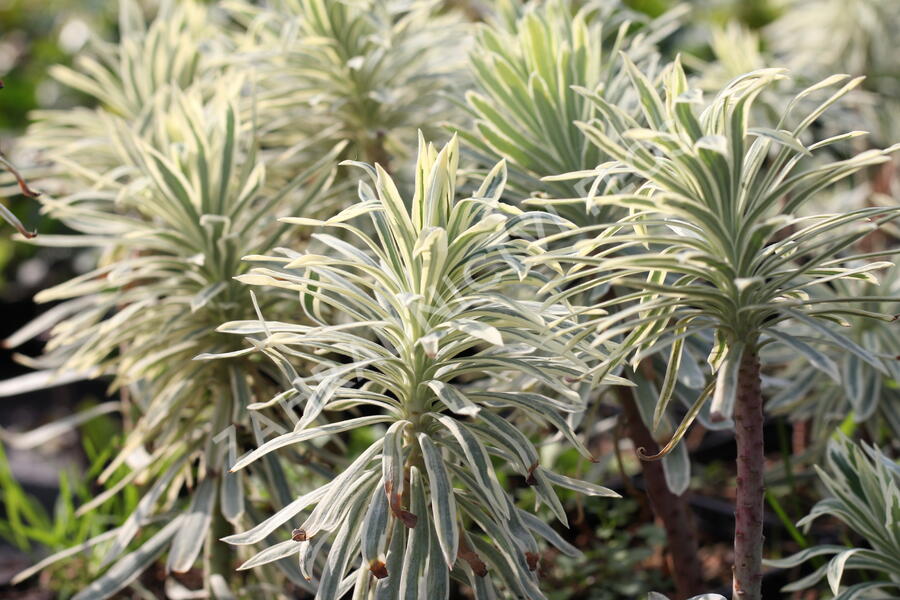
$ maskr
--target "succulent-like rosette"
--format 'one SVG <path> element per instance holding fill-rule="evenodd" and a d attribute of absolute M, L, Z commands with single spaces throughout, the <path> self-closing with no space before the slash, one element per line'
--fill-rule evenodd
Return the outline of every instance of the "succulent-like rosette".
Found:
<path fill-rule="evenodd" d="M 542 598 L 537 579 L 538 539 L 545 538 L 565 552 L 575 550 L 535 515 L 517 506 L 514 495 L 499 482 L 500 463 L 520 474 L 561 521 L 567 518 L 554 489 L 556 485 L 593 495 L 616 496 L 610 490 L 561 475 L 541 464 L 533 436 L 548 427 L 560 431 L 586 458 L 592 458 L 565 416 L 585 409 L 583 400 L 570 384 L 586 370 L 572 349 L 580 343 L 568 330 L 563 308 L 541 305 L 533 293 L 545 281 L 524 267 L 531 227 L 548 215 L 526 213 L 499 201 L 506 175 L 504 162 L 497 164 L 471 196 L 456 200 L 458 146 L 455 138 L 440 151 L 420 140 L 414 195 L 407 206 L 383 168 L 362 165 L 375 185 L 359 184 L 360 202 L 327 220 L 284 219 L 290 223 L 318 228 L 313 237 L 329 254 L 287 251 L 249 258 L 262 264 L 239 279 L 264 289 L 291 289 L 311 324 L 258 320 L 229 323 L 220 330 L 244 335 L 279 366 L 293 384 L 275 400 L 303 406 L 295 431 L 273 438 L 236 462 L 237 472 L 279 448 L 376 425 L 384 431 L 331 482 L 304 495 L 250 531 L 227 538 L 233 544 L 252 544 L 289 522 L 294 526 L 292 537 L 259 553 L 245 568 L 298 553 L 304 573 L 318 580 L 318 599 L 338 598 L 352 586 L 360 599 L 382 591 L 392 597 L 417 597 L 418 589 L 440 598 L 448 597 L 450 576 L 470 584 L 480 599 L 488 588 L 502 588 L 523 597 Z M 303 375 L 292 365 L 299 361 L 316 367 Z M 368 228 L 356 222 L 368 217 Z"/>

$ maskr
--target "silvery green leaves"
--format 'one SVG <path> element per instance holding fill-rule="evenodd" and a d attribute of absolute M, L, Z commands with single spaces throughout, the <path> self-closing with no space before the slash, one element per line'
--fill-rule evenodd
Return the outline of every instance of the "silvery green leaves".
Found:
<path fill-rule="evenodd" d="M 474 131 L 461 133 L 485 165 L 500 157 L 509 162 L 511 191 L 520 198 L 537 194 L 547 199 L 541 205 L 577 222 L 604 220 L 608 214 L 597 206 L 586 206 L 578 182 L 541 179 L 568 172 L 592 169 L 609 159 L 604 152 L 585 137 L 575 122 L 589 121 L 599 114 L 595 105 L 577 89 L 595 91 L 610 102 L 627 110 L 637 107 L 637 96 L 629 85 L 624 62 L 618 53 L 625 53 L 648 73 L 656 71 L 659 60 L 655 44 L 674 30 L 677 15 L 673 12 L 650 23 L 617 2 L 580 4 L 562 0 L 528 5 L 506 25 L 500 17 L 480 29 L 470 59 L 476 89 L 467 93 L 468 108 L 475 120 Z M 625 185 L 609 181 L 604 186 Z"/>
<path fill-rule="evenodd" d="M 892 382 L 900 379 L 900 345 L 896 333 L 897 296 L 900 285 L 900 270 L 896 266 L 880 273 L 880 283 L 868 272 L 860 272 L 853 278 L 835 281 L 817 295 L 822 301 L 832 297 L 864 297 L 869 299 L 855 307 L 845 307 L 839 316 L 848 338 L 867 353 L 866 361 L 858 351 L 829 352 L 829 346 L 816 339 L 813 330 L 802 325 L 794 330 L 786 347 L 808 357 L 806 361 L 817 369 L 782 386 L 769 401 L 768 409 L 775 413 L 786 413 L 797 419 L 810 419 L 813 439 L 826 440 L 835 426 L 852 416 L 852 424 L 872 433 L 872 439 L 879 439 L 878 431 L 900 432 L 900 397 Z"/>
<path fill-rule="evenodd" d="M 197 6 L 192 3 L 167 4 L 156 21 L 144 29 L 131 21 L 128 2 L 123 3 L 123 40 L 120 46 L 106 47 L 102 56 L 83 60 L 96 85 L 74 75 L 72 84 L 97 93 L 103 105 L 81 120 L 69 114 L 45 114 L 36 127 L 45 140 L 59 140 L 47 157 L 54 163 L 46 184 L 62 193 L 43 200 L 44 209 L 82 236 L 45 236 L 40 242 L 52 246 L 93 248 L 98 263 L 86 273 L 38 294 L 37 301 L 61 303 L 7 341 L 14 346 L 49 331 L 45 353 L 33 362 L 69 374 L 110 377 L 111 391 L 128 390 L 125 410 L 132 423 L 119 451 L 100 478 L 104 479 L 124 464 L 132 470 L 123 482 L 141 481 L 145 495 L 104 553 L 105 564 L 112 566 L 83 597 L 99 598 L 112 593 L 129 565 L 148 564 L 168 548 L 167 566 L 174 572 L 187 571 L 202 559 L 207 578 L 230 574 L 211 562 L 210 531 L 241 521 L 250 502 L 247 490 L 263 485 L 277 493 L 284 477 L 272 459 L 265 474 L 225 474 L 229 465 L 255 443 L 248 434 L 254 425 L 248 404 L 274 394 L 281 374 L 274 365 L 193 361 L 203 352 L 225 353 L 243 349 L 239 340 L 214 331 L 222 321 L 254 318 L 256 310 L 246 304 L 244 286 L 232 278 L 247 268 L 241 256 L 269 252 L 288 227 L 276 221 L 280 214 L 308 214 L 327 205 L 339 144 L 276 189 L 267 185 L 266 171 L 275 159 L 259 156 L 252 122 L 241 116 L 250 113 L 250 99 L 242 93 L 243 74 L 194 70 L 196 44 Z M 140 531 L 162 514 L 167 537 L 139 543 Z M 124 80 L 133 111 L 100 93 L 114 94 Z M 273 293 L 262 306 L 272 311 L 282 299 Z M 105 498 L 98 497 L 84 509 L 101 509 Z M 288 574 L 303 586 L 300 572 Z M 75 155 L 92 157 L 74 165 Z M 103 147 L 100 154 L 92 154 L 94 144 Z"/>
<path fill-rule="evenodd" d="M 854 255 L 853 246 L 880 224 L 900 217 L 897 208 L 867 207 L 841 214 L 801 215 L 797 212 L 822 190 L 868 166 L 884 163 L 895 148 L 868 151 L 840 161 L 830 161 L 818 151 L 846 136 L 810 142 L 810 128 L 828 108 L 860 82 L 836 75 L 799 93 L 773 129 L 751 127 L 751 106 L 760 93 L 786 76 L 778 69 L 759 70 L 736 78 L 707 103 L 691 89 L 677 60 L 656 83 L 633 70 L 629 71 L 648 127 L 596 94 L 588 94 L 601 110 L 597 120 L 579 124 L 585 134 L 617 163 L 597 169 L 597 177 L 605 177 L 609 168 L 632 173 L 644 180 L 634 192 L 595 196 L 594 202 L 622 207 L 629 214 L 594 238 L 529 259 L 536 262 L 572 266 L 553 284 L 566 287 L 593 276 L 597 286 L 608 282 L 631 293 L 596 305 L 595 310 L 626 306 L 611 318 L 601 316 L 587 323 L 600 328 L 601 340 L 623 339 L 613 356 L 626 358 L 634 364 L 661 350 L 674 351 L 669 368 L 678 368 L 679 339 L 705 331 L 716 333 L 707 361 L 718 382 L 701 394 L 683 424 L 690 423 L 711 396 L 720 418 L 729 418 L 736 391 L 736 373 L 742 352 L 763 334 L 763 343 L 787 343 L 818 368 L 833 371 L 832 364 L 797 328 L 810 332 L 814 340 L 850 353 L 875 368 L 883 368 L 871 353 L 833 327 L 843 313 L 866 299 L 821 294 L 834 281 L 866 276 L 890 265 L 879 255 Z M 617 361 L 598 367 L 601 376 Z M 671 395 L 664 393 L 658 401 L 665 405 Z M 568 235 L 584 236 L 574 228 Z"/>
<path fill-rule="evenodd" d="M 37 111 L 33 116 L 34 121 L 23 140 L 23 145 L 39 152 L 51 162 L 51 167 L 60 175 L 51 191 L 69 194 L 90 189 L 97 181 L 96 174 L 118 166 L 118 150 L 111 145 L 108 133 L 108 117 L 115 116 L 144 129 L 151 128 L 150 116 L 154 99 L 160 91 L 171 88 L 186 89 L 214 79 L 218 69 L 215 65 L 217 39 L 211 11 L 205 4 L 193 0 L 160 2 L 158 16 L 148 23 L 144 21 L 143 10 L 135 0 L 121 0 L 120 5 L 120 41 L 112 44 L 96 36 L 91 38 L 87 47 L 76 56 L 74 67 L 58 65 L 51 69 L 51 75 L 59 82 L 95 100 L 100 108 L 72 108 Z"/>
<path fill-rule="evenodd" d="M 306 0 L 281 0 L 267 3 L 229 2 L 228 12 L 244 29 L 235 41 L 241 51 L 232 60 L 243 68 L 249 65 L 257 75 L 260 117 L 259 133 L 264 144 L 284 148 L 288 164 L 300 166 L 341 139 L 350 142 L 345 156 L 378 164 L 392 172 L 391 163 L 407 165 L 418 129 L 434 131 L 439 123 L 454 114 L 453 105 L 444 94 L 462 85 L 461 71 L 470 33 L 458 11 L 439 2 L 406 2 Z"/>
<path fill-rule="evenodd" d="M 283 289 L 295 293 L 311 325 L 272 321 L 228 323 L 220 330 L 247 335 L 250 343 L 287 371 L 302 363 L 293 387 L 303 411 L 293 432 L 272 439 L 236 464 L 241 469 L 275 450 L 305 440 L 384 423 L 386 431 L 323 489 L 308 517 L 299 517 L 294 542 L 284 542 L 286 552 L 299 552 L 304 570 L 318 580 L 319 598 L 336 598 L 351 585 L 357 597 L 415 598 L 426 592 L 447 598 L 450 576 L 481 587 L 504 589 L 521 597 L 542 598 L 535 572 L 540 537 L 558 545 L 561 540 L 515 504 L 515 498 L 501 486 L 497 465 L 503 461 L 535 487 L 538 499 L 564 518 L 554 485 L 600 496 L 615 496 L 607 489 L 553 474 L 540 464 L 531 434 L 546 426 L 558 429 L 587 457 L 591 457 L 563 416 L 585 406 L 570 384 L 585 368 L 571 348 L 579 344 L 565 330 L 566 320 L 534 301 L 534 289 L 545 282 L 519 268 L 528 255 L 525 239 L 531 215 L 499 202 L 506 176 L 504 163 L 496 164 L 472 196 L 456 200 L 458 146 L 455 138 L 440 150 L 420 139 L 414 194 L 407 205 L 382 167 L 361 165 L 371 180 L 360 184 L 359 203 L 324 221 L 288 217 L 285 222 L 314 227 L 314 243 L 332 251 L 327 257 L 314 244 L 306 254 L 285 250 L 251 260 L 265 263 L 239 278 L 264 296 Z M 516 391 L 505 391 L 505 381 L 516 381 Z M 275 515 L 270 523 L 285 523 L 285 515 Z M 330 542 L 333 549 L 325 559 L 323 547 Z"/>
<path fill-rule="evenodd" d="M 207 9 L 195 1 L 161 2 L 158 17 L 148 24 L 143 19 L 142 10 L 134 0 L 121 0 L 120 5 L 120 43 L 114 45 L 92 37 L 88 49 L 77 56 L 75 69 L 56 64 L 50 72 L 57 81 L 96 100 L 103 108 L 98 110 L 83 108 L 38 111 L 33 117 L 35 121 L 22 139 L 22 146 L 38 151 L 50 164 L 50 168 L 61 176 L 51 181 L 45 180 L 53 193 L 72 193 L 90 188 L 97 182 L 97 173 L 118 166 L 116 152 L 111 146 L 105 116 L 115 115 L 129 122 L 136 122 L 142 114 L 146 118 L 148 105 L 158 90 L 172 86 L 182 89 L 207 75 L 208 58 L 196 42 L 201 37 L 212 38 Z M 38 193 L 31 190 L 20 173 L 1 155 L 0 165 L 13 175 L 22 193 L 36 198 Z M 0 216 L 15 227 L 26 238 L 34 237 L 5 206 L 0 205 Z"/>
<path fill-rule="evenodd" d="M 809 575 L 785 587 L 784 591 L 801 590 L 810 587 L 825 578 L 835 598 L 878 598 L 900 594 L 900 583 L 897 579 L 900 565 L 900 466 L 876 448 L 841 437 L 832 441 L 826 453 L 826 467 L 816 469 L 831 497 L 821 500 L 798 525 L 807 526 L 818 517 L 831 516 L 842 521 L 869 544 L 867 548 L 851 548 L 836 545 L 811 547 L 786 558 L 768 561 L 769 566 L 780 568 L 792 568 L 817 557 L 829 557 L 828 561 Z M 844 571 L 861 569 L 876 576 L 863 583 L 841 586 Z"/>
<path fill-rule="evenodd" d="M 893 116 L 900 106 L 897 101 L 899 89 L 900 59 L 881 42 L 900 26 L 900 17 L 892 0 L 860 0 L 849 4 L 840 0 L 799 0 L 790 4 L 782 16 L 764 29 L 765 39 L 777 64 L 784 64 L 799 76 L 813 80 L 835 72 L 866 76 L 859 92 L 855 93 L 856 109 L 831 118 L 857 128 L 862 120 L 871 132 L 876 144 L 887 144 L 895 142 L 900 132 Z"/>

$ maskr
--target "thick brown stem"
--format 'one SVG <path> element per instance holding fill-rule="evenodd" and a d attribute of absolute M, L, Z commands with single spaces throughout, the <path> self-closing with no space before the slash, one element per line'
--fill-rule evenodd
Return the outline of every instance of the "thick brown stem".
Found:
<path fill-rule="evenodd" d="M 760 389 L 760 366 L 756 350 L 751 346 L 746 348 L 742 357 L 738 378 L 738 391 L 734 411 L 735 432 L 737 448 L 737 464 L 733 582 L 733 600 L 761 600 L 764 484 L 763 476 L 764 466 L 763 426 L 764 422 L 762 400 Z"/>
<path fill-rule="evenodd" d="M 698 557 L 698 545 L 692 512 L 686 499 L 671 492 L 666 482 L 661 461 L 641 461 L 647 494 L 654 513 L 661 521 L 666 532 L 668 549 L 672 560 L 672 569 L 677 591 L 677 600 L 683 600 L 703 592 L 703 580 L 701 566 Z M 659 452 L 659 446 L 642 419 L 630 388 L 618 387 L 619 399 L 628 422 L 629 434 L 636 448 L 642 446 L 649 455 Z"/>

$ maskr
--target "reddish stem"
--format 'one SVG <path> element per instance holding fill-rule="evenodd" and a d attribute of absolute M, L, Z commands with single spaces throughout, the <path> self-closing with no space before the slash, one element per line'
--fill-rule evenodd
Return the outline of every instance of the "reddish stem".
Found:
<path fill-rule="evenodd" d="M 683 600 L 702 593 L 703 580 L 693 516 L 686 498 L 676 495 L 669 490 L 661 461 L 641 461 L 641 465 L 647 492 L 654 514 L 660 519 L 666 532 L 668 549 L 672 560 L 672 572 L 677 592 L 677 600 Z M 659 446 L 642 419 L 630 389 L 620 386 L 617 390 L 622 407 L 628 422 L 629 436 L 636 448 L 643 447 L 648 454 L 659 453 Z"/>
<path fill-rule="evenodd" d="M 760 388 L 760 365 L 755 348 L 751 345 L 746 348 L 742 357 L 738 378 L 738 393 L 734 410 L 735 432 L 737 447 L 737 466 L 733 582 L 733 600 L 761 600 L 764 487 L 763 473 L 764 465 L 763 409 Z"/>

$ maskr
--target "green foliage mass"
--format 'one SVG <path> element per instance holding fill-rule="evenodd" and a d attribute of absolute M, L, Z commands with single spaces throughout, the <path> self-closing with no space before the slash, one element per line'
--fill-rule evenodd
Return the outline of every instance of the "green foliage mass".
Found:
<path fill-rule="evenodd" d="M 701 8 L 667 2 L 362 0 L 120 1 L 115 42 L 96 36 L 49 76 L 78 103 L 34 109 L 13 161 L 2 158 L 4 196 L 41 190 L 34 206 L 63 229 L 41 232 L 27 243 L 79 256 L 80 273 L 35 295 L 52 307 L 4 340 L 9 348 L 44 339 L 41 355 L 16 357 L 36 372 L 3 384 L 22 392 L 87 377 L 108 381 L 111 400 L 27 433 L 2 431 L 4 440 L 30 448 L 79 428 L 90 467 L 83 477 L 64 476 L 54 515 L 37 507 L 0 459 L 5 516 L 0 534 L 20 547 L 55 552 L 16 577 L 62 573 L 57 592 L 80 600 L 109 598 L 123 592 L 231 599 L 315 595 L 316 599 L 511 598 L 630 598 L 673 587 L 647 563 L 664 536 L 656 527 L 631 527 L 635 507 L 609 487 L 617 464 L 625 487 L 636 461 L 623 460 L 621 389 L 661 443 L 665 483 L 676 498 L 698 484 L 685 436 L 693 424 L 744 435 L 740 408 L 765 398 L 767 413 L 810 425 L 815 436 L 799 467 L 825 460 L 819 472 L 827 495 L 801 524 L 829 514 L 844 522 L 858 546 L 814 546 L 768 564 L 785 568 L 817 562 L 787 590 L 825 586 L 837 598 L 879 598 L 898 589 L 897 392 L 897 174 L 897 68 L 891 0 L 753 2 L 700 19 Z M 738 518 L 761 519 L 762 491 L 737 498 Z M 739 472 L 765 469 L 761 436 L 757 463 L 739 446 Z M 31 234 L 5 205 L 1 215 L 26 238 Z M 882 447 L 833 437 L 838 428 Z M 33 107 L 25 85 L 9 101 Z M 796 485 L 788 456 L 784 481 Z M 2 118 L 23 118 L 4 103 Z"/>

